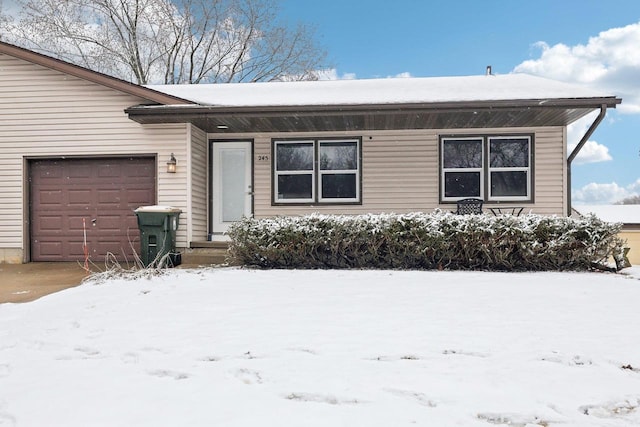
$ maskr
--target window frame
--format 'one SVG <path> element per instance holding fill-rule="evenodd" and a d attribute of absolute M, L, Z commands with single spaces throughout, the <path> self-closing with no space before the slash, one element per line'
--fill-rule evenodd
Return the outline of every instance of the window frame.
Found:
<path fill-rule="evenodd" d="M 273 165 L 272 169 L 273 173 L 273 193 L 274 201 L 280 204 L 312 203 L 316 196 L 316 183 L 315 176 L 316 172 L 315 151 L 315 141 L 311 139 L 298 139 L 300 140 L 277 141 L 273 141 L 272 155 L 273 161 Z M 277 168 L 277 147 L 281 145 L 293 145 L 296 144 L 311 144 L 314 152 L 314 158 L 312 161 L 312 170 L 285 170 L 279 171 Z M 278 178 L 282 175 L 311 175 L 312 188 L 311 189 L 311 198 L 301 198 L 279 199 L 278 196 Z"/>
<path fill-rule="evenodd" d="M 441 200 L 446 201 L 455 201 L 471 197 L 484 199 L 485 189 L 484 169 L 485 149 L 485 143 L 482 137 L 465 135 L 460 137 L 450 136 L 441 138 L 440 149 L 440 166 L 441 172 L 440 176 L 441 182 Z M 444 146 L 446 140 L 454 140 L 458 141 L 463 140 L 470 140 L 468 141 L 479 140 L 481 143 L 481 166 L 474 168 L 444 168 L 444 157 L 445 153 Z M 479 185 L 480 191 L 480 196 L 470 196 L 468 195 L 456 197 L 447 197 L 445 189 L 446 181 L 446 172 L 480 172 L 480 181 Z"/>
<path fill-rule="evenodd" d="M 528 135 L 503 135 L 495 136 L 487 136 L 487 189 L 488 201 L 527 201 L 531 199 L 532 177 L 532 137 Z M 490 163 L 491 159 L 491 142 L 494 140 L 499 140 L 501 139 L 505 140 L 510 139 L 527 139 L 527 162 L 528 166 L 524 167 L 520 166 L 506 167 L 492 167 Z M 523 196 L 493 196 L 491 191 L 492 187 L 492 172 L 526 172 L 526 194 Z"/>
<path fill-rule="evenodd" d="M 325 137 L 323 138 L 280 138 L 272 139 L 272 163 L 271 167 L 272 171 L 272 205 L 276 206 L 305 205 L 362 205 L 362 137 L 343 137 L 329 138 Z M 313 143 L 313 167 L 311 171 L 279 171 L 277 168 L 277 150 L 278 146 L 289 144 L 299 144 L 302 143 Z M 332 170 L 322 170 L 320 163 L 320 150 L 322 143 L 338 143 L 341 142 L 356 143 L 356 169 Z M 312 197 L 307 199 L 291 199 L 279 198 L 278 189 L 278 177 L 282 175 L 294 175 L 296 174 L 312 175 Z M 336 175 L 338 174 L 354 174 L 356 182 L 356 193 L 354 198 L 330 198 L 322 197 L 322 177 L 325 175 Z"/>
<path fill-rule="evenodd" d="M 439 189 L 441 203 L 454 203 L 459 200 L 472 197 L 481 199 L 486 202 L 493 202 L 497 203 L 506 202 L 521 202 L 534 203 L 534 198 L 535 168 L 534 157 L 535 141 L 534 134 L 466 134 L 460 135 L 452 134 L 439 136 L 439 178 L 440 182 Z M 482 168 L 444 168 L 444 146 L 445 142 L 451 140 L 482 140 Z M 526 139 L 528 143 L 528 167 L 490 167 L 490 155 L 491 141 L 497 139 Z M 491 192 L 491 173 L 501 171 L 524 171 L 527 175 L 527 194 L 524 196 L 493 196 Z M 473 196 L 467 195 L 455 197 L 446 197 L 445 186 L 446 182 L 445 173 L 453 171 L 463 172 L 468 171 L 480 171 L 480 196 Z"/>

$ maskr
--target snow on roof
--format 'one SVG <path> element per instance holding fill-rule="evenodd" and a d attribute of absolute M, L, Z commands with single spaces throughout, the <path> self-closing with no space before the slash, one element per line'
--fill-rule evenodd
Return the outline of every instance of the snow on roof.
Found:
<path fill-rule="evenodd" d="M 575 210 L 584 215 L 590 213 L 594 214 L 601 219 L 608 222 L 619 222 L 625 224 L 636 224 L 640 223 L 640 205 L 583 205 L 581 206 L 574 206 Z"/>
<path fill-rule="evenodd" d="M 520 73 L 515 74 L 454 77 L 401 78 L 350 80 L 213 84 L 149 85 L 151 89 L 201 104 L 232 107 L 255 106 L 338 105 L 397 104 L 477 101 L 506 100 L 559 99 L 606 97 L 613 96 L 585 87 Z"/>

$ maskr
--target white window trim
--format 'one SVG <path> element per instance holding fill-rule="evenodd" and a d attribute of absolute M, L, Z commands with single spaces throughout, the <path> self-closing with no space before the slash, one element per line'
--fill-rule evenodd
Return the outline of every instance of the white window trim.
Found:
<path fill-rule="evenodd" d="M 480 195 L 478 198 L 488 202 L 509 201 L 529 201 L 533 199 L 532 191 L 533 181 L 533 149 L 532 145 L 533 137 L 530 135 L 524 135 L 484 135 L 480 136 L 468 135 L 454 136 L 450 135 L 440 138 L 440 158 L 439 165 L 440 169 L 441 193 L 441 201 L 446 202 L 453 202 L 474 196 L 446 197 L 445 186 L 445 173 L 450 172 L 480 172 Z M 448 140 L 482 140 L 482 168 L 444 168 L 444 143 Z M 490 141 L 496 139 L 526 139 L 528 143 L 528 167 L 490 167 Z M 527 192 L 526 196 L 507 196 L 495 197 L 491 196 L 491 172 L 495 172 L 504 171 L 525 171 L 527 174 Z M 485 197 L 485 187 L 487 188 L 487 193 Z M 488 184 L 485 186 L 485 180 Z"/>
<path fill-rule="evenodd" d="M 483 167 L 475 168 L 444 168 L 444 143 L 448 140 L 457 140 L 455 141 L 464 140 L 481 140 L 482 154 L 481 164 L 484 165 L 485 161 L 485 138 L 474 136 L 467 137 L 463 136 L 461 137 L 444 137 L 441 139 L 440 154 L 441 182 L 441 193 L 442 201 L 456 201 L 471 197 L 476 197 L 484 200 L 484 187 L 485 175 Z M 480 196 L 470 196 L 446 197 L 446 182 L 445 177 L 447 172 L 478 172 L 480 175 Z"/>
<path fill-rule="evenodd" d="M 526 201 L 531 199 L 531 168 L 532 162 L 531 137 L 526 135 L 516 136 L 491 136 L 487 137 L 488 162 L 487 163 L 488 195 L 487 201 Z M 490 167 L 491 145 L 491 141 L 500 139 L 527 139 L 528 162 L 528 167 Z M 527 178 L 526 183 L 527 181 L 526 196 L 492 196 L 491 191 L 491 172 L 500 172 L 502 171 L 517 172 L 526 172 Z"/>
<path fill-rule="evenodd" d="M 274 201 L 277 203 L 287 204 L 300 203 L 311 203 L 315 200 L 316 190 L 316 181 L 315 176 L 316 172 L 315 151 L 315 140 L 296 140 L 294 141 L 275 141 L 274 144 L 273 164 L 274 174 L 274 181 L 273 185 L 274 191 Z M 277 170 L 277 147 L 283 145 L 291 145 L 293 144 L 311 144 L 314 151 L 314 160 L 312 164 L 312 169 L 308 170 L 281 171 Z M 279 196 L 278 179 L 280 175 L 311 175 L 312 181 L 312 191 L 311 198 L 287 198 L 281 199 Z"/>
<path fill-rule="evenodd" d="M 360 139 L 331 139 L 329 140 L 318 140 L 318 153 L 323 143 L 356 143 L 356 169 L 332 170 L 323 170 L 318 166 L 318 200 L 322 203 L 356 203 L 360 201 L 360 152 Z M 322 194 L 322 179 L 323 175 L 336 175 L 339 174 L 351 174 L 355 175 L 356 183 L 356 194 L 354 198 L 324 198 Z"/>
<path fill-rule="evenodd" d="M 337 204 L 361 203 L 361 144 L 362 142 L 360 138 L 345 138 L 343 139 L 311 139 L 289 140 L 274 140 L 272 157 L 273 159 L 272 167 L 273 175 L 273 201 L 277 204 L 309 204 L 320 203 L 326 205 Z M 356 153 L 357 169 L 335 170 L 321 170 L 319 166 L 319 151 L 322 143 L 339 143 L 341 142 L 356 143 Z M 296 171 L 281 171 L 277 170 L 277 150 L 279 145 L 294 144 L 303 144 L 305 143 L 312 144 L 314 153 L 313 166 L 312 170 Z M 356 178 L 356 198 L 322 198 L 321 180 L 323 175 L 334 175 L 337 174 L 354 174 Z M 303 199 L 288 199 L 279 198 L 278 185 L 278 177 L 281 175 L 312 175 L 312 197 Z"/>

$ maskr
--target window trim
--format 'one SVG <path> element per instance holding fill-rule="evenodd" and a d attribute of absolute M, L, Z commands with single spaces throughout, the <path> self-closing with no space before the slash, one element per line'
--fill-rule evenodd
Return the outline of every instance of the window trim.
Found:
<path fill-rule="evenodd" d="M 272 169 L 273 173 L 273 197 L 276 202 L 280 204 L 312 203 L 316 196 L 316 183 L 315 176 L 316 172 L 315 149 L 315 141 L 310 139 L 299 139 L 301 140 L 279 141 L 273 141 L 273 165 Z M 314 152 L 314 157 L 311 170 L 304 170 L 278 171 L 277 166 L 277 145 L 292 145 L 294 144 L 311 144 Z M 279 199 L 278 196 L 278 178 L 282 175 L 311 175 L 312 181 L 311 198 Z"/>
<path fill-rule="evenodd" d="M 532 177 L 532 137 L 529 135 L 505 135 L 493 136 L 486 136 L 487 156 L 487 197 L 487 201 L 527 201 L 531 199 Z M 527 139 L 528 158 L 528 167 L 491 167 L 490 163 L 491 153 L 491 141 L 500 139 Z M 491 176 L 492 172 L 526 172 L 527 176 L 526 185 L 526 196 L 493 196 L 491 192 Z"/>
<path fill-rule="evenodd" d="M 318 205 L 362 205 L 362 137 L 324 137 L 322 138 L 276 138 L 272 139 L 272 148 L 271 153 L 272 163 L 271 167 L 272 177 L 272 196 L 271 198 L 273 206 L 293 206 L 297 205 L 301 206 Z M 357 153 L 356 157 L 357 169 L 335 170 L 327 170 L 323 172 L 320 167 L 320 147 L 322 143 L 335 143 L 338 142 L 346 142 L 355 143 Z M 296 144 L 297 143 L 312 143 L 314 156 L 313 161 L 313 169 L 310 171 L 277 171 L 277 145 Z M 293 175 L 296 174 L 312 174 L 312 197 L 309 199 L 282 199 L 278 198 L 278 176 L 283 175 Z M 322 175 L 334 175 L 336 174 L 355 174 L 356 178 L 356 198 L 322 198 Z"/>
<path fill-rule="evenodd" d="M 485 182 L 484 166 L 485 152 L 485 142 L 482 137 L 465 135 L 460 137 L 451 136 L 443 137 L 441 138 L 440 147 L 440 166 L 441 172 L 440 176 L 441 182 L 441 200 L 446 201 L 455 201 L 471 197 L 476 197 L 484 200 L 485 188 L 484 182 Z M 444 142 L 447 140 L 480 140 L 481 144 L 481 166 L 478 168 L 444 168 Z M 480 172 L 480 196 L 471 196 L 467 195 L 458 197 L 446 197 L 445 187 L 446 183 L 445 174 L 448 172 Z"/>
<path fill-rule="evenodd" d="M 317 139 L 317 174 L 318 180 L 317 185 L 318 191 L 317 198 L 319 203 L 327 203 L 331 204 L 336 202 L 341 203 L 356 203 L 360 202 L 360 156 L 360 141 L 353 139 Z M 320 165 L 320 152 L 323 143 L 339 143 L 341 142 L 356 143 L 356 169 L 331 169 L 323 170 Z M 322 192 L 322 177 L 325 175 L 337 175 L 340 174 L 344 174 L 355 175 L 356 183 L 356 193 L 354 198 L 324 198 Z"/>
<path fill-rule="evenodd" d="M 469 171 L 480 171 L 480 199 L 488 203 L 517 202 L 534 203 L 535 169 L 534 155 L 535 147 L 535 139 L 534 134 L 530 133 L 514 134 L 491 134 L 454 134 L 440 135 L 438 148 L 439 150 L 439 177 L 440 183 L 439 188 L 440 198 L 440 203 L 454 203 L 460 200 L 472 196 L 448 197 L 445 196 L 445 172 L 458 171 L 462 172 Z M 444 168 L 444 142 L 447 140 L 472 140 L 477 139 L 482 140 L 482 168 Z M 518 139 L 516 138 L 528 139 L 528 167 L 490 167 L 490 141 L 496 139 Z M 491 196 L 491 172 L 498 172 L 501 171 L 527 171 L 527 196 Z"/>

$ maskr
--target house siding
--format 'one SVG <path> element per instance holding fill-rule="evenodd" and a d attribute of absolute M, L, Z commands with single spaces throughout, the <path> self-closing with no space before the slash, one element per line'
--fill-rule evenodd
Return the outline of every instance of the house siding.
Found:
<path fill-rule="evenodd" d="M 620 238 L 626 240 L 626 244 L 623 246 L 630 248 L 628 255 L 628 258 L 631 264 L 636 266 L 640 265 L 640 227 L 636 226 L 623 226 L 623 228 L 619 235 Z"/>
<path fill-rule="evenodd" d="M 387 212 L 403 213 L 415 211 L 429 212 L 437 208 L 450 211 L 456 204 L 439 204 L 439 191 L 440 173 L 438 156 L 440 135 L 534 134 L 534 203 L 515 202 L 503 204 L 523 206 L 528 213 L 564 215 L 566 210 L 566 196 L 563 189 L 566 183 L 566 135 L 564 127 L 546 128 L 504 128 L 498 129 L 432 130 L 306 133 L 240 134 L 224 135 L 232 139 L 251 139 L 255 140 L 254 165 L 255 188 L 254 205 L 254 217 L 307 214 L 311 212 L 353 214 Z M 355 205 L 272 205 L 272 180 L 271 143 L 274 138 L 301 138 L 330 137 L 362 137 L 362 203 Z"/>
<path fill-rule="evenodd" d="M 156 156 L 157 162 L 157 203 L 187 210 L 187 170 L 179 165 L 187 165 L 187 125 L 181 124 L 142 126 L 128 119 L 124 112 L 127 107 L 148 101 L 0 53 L 0 112 L 2 119 L 0 130 L 0 262 L 21 262 L 28 259 L 28 181 L 27 159 L 38 157 L 90 157 L 132 155 Z M 166 174 L 166 162 L 173 151 L 178 161 L 178 173 Z M 186 230 L 189 226 L 178 229 L 177 246 L 186 246 Z"/>

